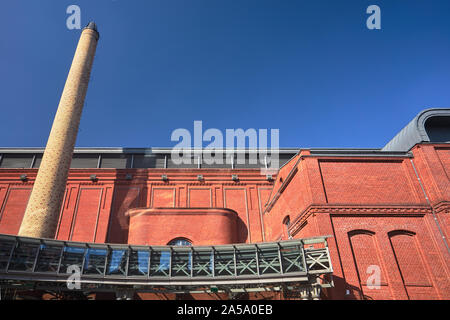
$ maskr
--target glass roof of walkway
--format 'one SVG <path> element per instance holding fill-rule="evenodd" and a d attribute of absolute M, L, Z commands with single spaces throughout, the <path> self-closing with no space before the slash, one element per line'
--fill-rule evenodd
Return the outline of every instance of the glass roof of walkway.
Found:
<path fill-rule="evenodd" d="M 9 235 L 0 235 L 0 285 L 14 281 L 58 283 L 66 285 L 68 279 L 75 272 L 79 272 L 79 280 L 81 284 L 94 285 L 98 288 L 105 286 L 115 287 L 126 286 L 142 287 L 163 286 L 188 286 L 192 287 L 217 286 L 232 286 L 265 287 L 290 282 L 300 284 L 320 284 L 323 288 L 333 284 L 317 281 L 317 279 L 332 272 L 332 268 L 326 238 L 322 237 L 266 243 L 207 246 L 144 246 L 84 243 L 21 237 Z"/>

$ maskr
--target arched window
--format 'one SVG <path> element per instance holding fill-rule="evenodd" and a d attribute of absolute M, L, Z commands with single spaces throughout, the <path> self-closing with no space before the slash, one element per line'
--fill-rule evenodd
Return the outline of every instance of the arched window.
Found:
<path fill-rule="evenodd" d="M 432 284 L 429 272 L 426 266 L 426 262 L 423 258 L 421 244 L 415 232 L 407 230 L 395 230 L 388 233 L 389 238 L 394 256 L 404 284 L 405 288 L 410 286 L 425 287 L 431 287 Z M 417 293 L 407 291 L 411 299 L 415 299 Z"/>
<path fill-rule="evenodd" d="M 176 238 L 172 240 L 168 243 L 168 245 L 173 246 L 192 246 L 192 245 L 191 241 L 185 238 Z"/>
<path fill-rule="evenodd" d="M 170 252 L 164 253 L 161 257 L 160 264 L 165 263 L 167 266 L 172 265 L 172 270 L 171 272 L 172 276 L 189 276 L 192 272 L 191 273 L 192 259 L 192 251 L 181 250 L 171 250 Z M 170 246 L 192 246 L 191 241 L 185 238 L 180 237 L 171 240 L 168 244 Z"/>
<path fill-rule="evenodd" d="M 283 220 L 283 224 L 285 225 L 288 238 L 291 239 L 292 239 L 292 237 L 290 233 L 289 226 L 290 228 L 290 218 L 288 214 Z"/>

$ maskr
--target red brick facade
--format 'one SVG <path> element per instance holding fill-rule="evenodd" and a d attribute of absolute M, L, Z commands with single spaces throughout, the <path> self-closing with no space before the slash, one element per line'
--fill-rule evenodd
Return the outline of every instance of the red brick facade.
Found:
<path fill-rule="evenodd" d="M 450 148 L 448 144 L 419 144 L 411 150 L 411 156 L 348 156 L 311 155 L 310 150 L 303 150 L 280 170 L 272 183 L 257 169 L 71 169 L 59 222 L 56 238 L 77 241 L 165 245 L 174 238 L 185 237 L 195 245 L 272 241 L 288 238 L 288 229 L 283 222 L 289 216 L 289 234 L 294 238 L 330 235 L 329 244 L 333 266 L 335 287 L 324 292 L 324 299 L 450 299 L 449 255 L 443 236 L 449 235 L 450 187 Z M 0 233 L 17 234 L 36 174 L 38 169 L 0 169 Z M 369 266 L 378 266 L 382 275 L 379 288 L 372 290 L 368 284 Z M 29 179 L 22 183 L 18 177 L 26 173 Z M 96 174 L 98 179 L 95 183 L 90 180 L 90 174 Z M 231 179 L 232 173 L 240 176 L 237 183 Z M 203 175 L 202 182 L 197 180 L 198 173 Z M 126 174 L 132 174 L 132 180 L 126 180 Z M 163 174 L 168 176 L 168 182 L 161 179 Z M 147 208 L 140 210 L 129 210 L 133 208 Z"/>
<path fill-rule="evenodd" d="M 56 237 L 57 239 L 89 242 L 128 243 L 129 229 L 129 216 L 126 211 L 133 208 L 210 208 L 205 213 L 212 208 L 227 208 L 227 214 L 235 213 L 235 229 L 229 237 L 230 241 L 243 242 L 264 242 L 263 209 L 273 186 L 259 170 L 247 169 L 238 170 L 218 169 L 214 170 L 202 169 L 72 169 L 70 173 Z M 33 169 L 0 169 L 0 201 L 2 205 L 0 219 L 0 233 L 17 234 L 27 201 L 37 170 Z M 164 245 L 177 236 L 188 236 L 170 234 L 174 221 L 186 229 L 186 233 L 196 233 L 195 228 L 211 229 L 210 236 L 193 243 L 194 245 L 211 244 L 220 237 L 216 218 L 209 219 L 213 215 L 203 214 L 202 224 L 195 224 L 184 216 L 176 220 L 171 214 L 161 220 L 160 229 L 148 241 L 155 241 Z M 20 182 L 19 177 L 23 173 L 27 174 L 29 181 Z M 90 174 L 97 174 L 98 182 L 91 182 Z M 231 178 L 232 174 L 237 174 L 240 182 L 233 182 Z M 126 173 L 134 175 L 132 180 L 125 180 Z M 203 174 L 204 181 L 197 181 L 197 174 Z M 167 175 L 169 180 L 165 183 L 161 178 L 162 174 Z"/>
<path fill-rule="evenodd" d="M 450 203 L 449 172 L 450 168 L 449 145 L 422 144 L 412 148 L 413 157 L 313 157 L 306 151 L 302 151 L 291 166 L 286 166 L 280 170 L 264 219 L 268 239 L 287 239 L 287 228 L 282 224 L 286 216 L 290 216 L 290 234 L 295 238 L 300 238 L 321 235 L 331 235 L 329 242 L 333 265 L 335 287 L 327 292 L 329 299 L 450 299 L 449 255 L 442 234 L 447 238 Z M 368 269 L 370 265 L 379 265 L 381 273 L 381 286 L 377 289 L 370 289 L 366 282 L 369 276 Z"/>

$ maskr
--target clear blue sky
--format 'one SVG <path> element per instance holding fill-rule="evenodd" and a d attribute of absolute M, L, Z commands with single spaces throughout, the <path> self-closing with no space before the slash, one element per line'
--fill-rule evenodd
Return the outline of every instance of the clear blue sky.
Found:
<path fill-rule="evenodd" d="M 171 132 L 178 127 L 193 130 L 193 120 L 202 120 L 204 128 L 256 128 L 279 128 L 281 147 L 335 147 L 376 148 L 383 146 L 422 109 L 430 107 L 450 107 L 450 1 L 412 0 L 307 0 L 215 0 L 77 1 L 43 0 L 38 1 L 6 0 L 0 2 L 0 147 L 45 147 L 49 132 L 80 33 L 66 28 L 66 8 L 72 4 L 80 5 L 82 26 L 95 19 L 101 34 L 77 141 L 78 147 L 169 147 L 176 144 L 170 141 Z M 366 26 L 366 9 L 371 3 L 381 7 L 381 30 L 368 30 Z"/>

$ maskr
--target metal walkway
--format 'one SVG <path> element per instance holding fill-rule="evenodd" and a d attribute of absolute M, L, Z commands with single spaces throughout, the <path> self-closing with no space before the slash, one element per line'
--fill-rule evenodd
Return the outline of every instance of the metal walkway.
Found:
<path fill-rule="evenodd" d="M 326 237 L 293 240 L 267 243 L 206 246 L 144 246 L 109 244 L 87 243 L 31 238 L 0 234 L 0 286 L 4 287 L 17 283 L 32 285 L 34 283 L 64 286 L 75 278 L 80 283 L 97 289 L 126 287 L 148 289 L 157 287 L 178 288 L 185 286 L 191 288 L 210 287 L 258 288 L 262 291 L 272 290 L 282 284 L 332 286 L 332 282 L 322 281 L 324 276 L 333 274 Z"/>

